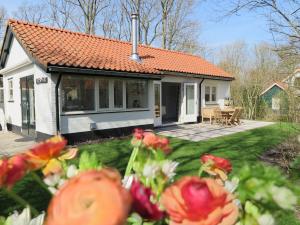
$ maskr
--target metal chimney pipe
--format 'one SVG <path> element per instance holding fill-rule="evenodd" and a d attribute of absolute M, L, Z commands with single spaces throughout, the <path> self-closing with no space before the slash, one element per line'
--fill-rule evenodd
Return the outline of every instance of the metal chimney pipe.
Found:
<path fill-rule="evenodd" d="M 137 62 L 141 62 L 141 60 L 138 54 L 138 41 L 139 43 L 138 36 L 138 14 L 134 13 L 131 18 L 132 18 L 132 37 L 131 35 L 132 43 L 132 50 L 131 59 Z"/>

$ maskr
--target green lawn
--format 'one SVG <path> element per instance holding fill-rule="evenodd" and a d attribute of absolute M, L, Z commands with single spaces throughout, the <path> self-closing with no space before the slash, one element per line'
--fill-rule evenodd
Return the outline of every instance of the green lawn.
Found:
<path fill-rule="evenodd" d="M 258 156 L 262 154 L 263 152 L 280 143 L 290 136 L 293 136 L 300 132 L 300 126 L 295 126 L 284 123 L 280 123 L 261 128 L 255 129 L 226 136 L 211 139 L 206 141 L 196 142 L 187 141 L 174 138 L 170 138 L 173 151 L 170 155 L 170 158 L 179 162 L 178 173 L 181 175 L 194 174 L 199 168 L 199 157 L 203 154 L 207 153 L 230 159 L 234 168 L 233 172 L 237 170 L 246 163 L 255 163 L 259 161 Z M 113 140 L 107 141 L 97 144 L 84 145 L 80 146 L 80 150 L 96 151 L 97 155 L 105 165 L 115 167 L 124 172 L 124 170 L 131 152 L 130 139 Z"/>
<path fill-rule="evenodd" d="M 212 154 L 230 159 L 234 168 L 233 173 L 246 163 L 254 164 L 259 161 L 258 157 L 265 151 L 282 142 L 289 137 L 300 133 L 300 127 L 285 123 L 280 123 L 269 126 L 251 130 L 230 135 L 199 142 L 192 142 L 171 138 L 171 145 L 173 149 L 170 158 L 179 162 L 178 173 L 179 176 L 190 174 L 195 174 L 199 167 L 199 158 L 202 154 L 207 153 Z M 105 141 L 98 144 L 88 144 L 79 146 L 79 150 L 95 151 L 98 157 L 104 165 L 118 168 L 123 173 L 132 149 L 130 145 L 130 138 L 118 139 Z M 19 192 L 34 204 L 38 209 L 43 210 L 47 205 L 49 196 L 41 190 L 37 189 L 35 183 L 34 184 L 29 176 L 25 181 L 17 184 L 15 188 Z M 0 215 L 7 214 L 12 208 L 16 208 L 11 200 L 0 192 Z M 277 223 L 281 225 L 300 225 L 300 222 L 297 222 L 293 215 L 284 215 L 283 220 Z"/>

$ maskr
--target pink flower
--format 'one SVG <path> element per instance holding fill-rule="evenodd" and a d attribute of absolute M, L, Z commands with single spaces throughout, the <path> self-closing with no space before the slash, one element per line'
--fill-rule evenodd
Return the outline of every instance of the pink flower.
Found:
<path fill-rule="evenodd" d="M 147 188 L 142 185 L 139 181 L 135 180 L 134 180 L 131 187 L 130 192 L 132 196 L 133 200 L 133 210 L 137 212 L 139 214 L 144 218 L 150 220 L 159 220 L 163 218 L 164 217 L 164 213 L 158 208 L 158 205 L 151 202 L 150 198 L 154 196 L 150 188 Z"/>
<path fill-rule="evenodd" d="M 143 139 L 144 135 L 144 133 L 143 129 L 137 128 L 135 128 L 134 131 L 133 135 L 136 139 L 140 140 Z"/>
<path fill-rule="evenodd" d="M 170 217 L 170 225 L 222 225 L 234 225 L 238 217 L 238 209 L 234 202 L 233 196 L 225 190 L 223 186 L 218 184 L 215 180 L 206 178 L 202 179 L 198 177 L 187 177 L 182 178 L 167 188 L 162 195 L 161 201 Z"/>

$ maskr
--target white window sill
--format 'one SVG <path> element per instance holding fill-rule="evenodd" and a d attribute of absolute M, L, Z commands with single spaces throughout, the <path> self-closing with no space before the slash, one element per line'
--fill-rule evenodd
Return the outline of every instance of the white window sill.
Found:
<path fill-rule="evenodd" d="M 144 111 L 148 111 L 151 109 L 147 108 L 137 108 L 133 109 L 110 109 L 106 110 L 92 111 L 79 111 L 65 112 L 61 112 L 61 115 L 65 116 L 70 115 L 76 115 L 93 114 L 100 114 L 111 113 L 115 113 L 132 112 Z"/>
<path fill-rule="evenodd" d="M 218 105 L 218 103 L 216 102 L 205 102 L 205 105 Z"/>

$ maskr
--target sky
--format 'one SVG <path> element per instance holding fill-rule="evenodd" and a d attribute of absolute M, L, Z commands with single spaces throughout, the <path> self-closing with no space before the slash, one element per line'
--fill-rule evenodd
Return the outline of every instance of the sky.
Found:
<path fill-rule="evenodd" d="M 232 43 L 236 41 L 245 41 L 247 44 L 252 45 L 262 42 L 272 42 L 272 37 L 268 30 L 268 25 L 263 17 L 252 13 L 247 12 L 243 12 L 240 16 L 233 16 L 229 18 L 220 21 L 216 19 L 216 5 L 213 4 L 211 0 L 207 0 L 203 2 L 203 0 L 195 0 L 197 1 L 201 1 L 201 3 L 197 4 L 194 13 L 195 18 L 201 25 L 201 29 L 199 39 L 200 43 L 204 44 L 208 47 L 213 49 L 228 44 Z M 0 5 L 4 6 L 10 14 L 19 7 L 18 6 L 25 0 L 0 0 Z M 223 0 L 228 1 L 230 0 Z"/>
<path fill-rule="evenodd" d="M 233 16 L 219 20 L 216 18 L 220 17 L 216 15 L 216 6 L 208 0 L 203 3 L 197 5 L 197 7 L 195 10 L 195 14 L 200 22 L 201 26 L 201 34 L 200 39 L 210 47 L 218 47 L 224 45 L 229 44 L 236 41 L 244 41 L 250 45 L 253 45 L 262 42 L 273 42 L 272 36 L 269 31 L 267 22 L 263 16 L 248 12 L 244 12 L 240 13 L 242 15 Z"/>

